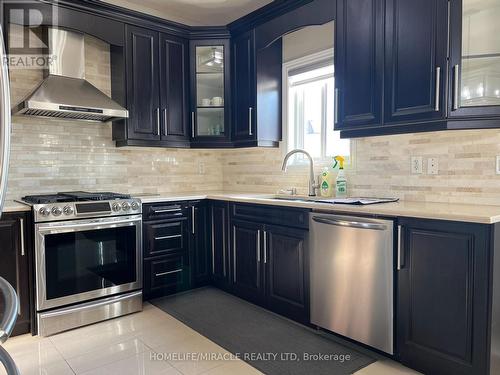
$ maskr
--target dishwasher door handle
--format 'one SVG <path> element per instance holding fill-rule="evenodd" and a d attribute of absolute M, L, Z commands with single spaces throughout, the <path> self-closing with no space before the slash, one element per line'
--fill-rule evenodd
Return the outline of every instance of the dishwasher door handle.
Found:
<path fill-rule="evenodd" d="M 346 220 L 317 216 L 313 216 L 313 220 L 319 223 L 323 224 L 347 227 L 357 228 L 361 229 L 380 230 L 382 231 L 387 229 L 387 225 L 369 222 L 355 221 Z"/>

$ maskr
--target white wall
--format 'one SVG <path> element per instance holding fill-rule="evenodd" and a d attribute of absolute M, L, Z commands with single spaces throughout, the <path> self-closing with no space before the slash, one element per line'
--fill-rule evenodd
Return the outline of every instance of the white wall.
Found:
<path fill-rule="evenodd" d="M 286 62 L 334 47 L 334 21 L 318 26 L 309 26 L 288 34 L 283 37 L 283 60 Z"/>

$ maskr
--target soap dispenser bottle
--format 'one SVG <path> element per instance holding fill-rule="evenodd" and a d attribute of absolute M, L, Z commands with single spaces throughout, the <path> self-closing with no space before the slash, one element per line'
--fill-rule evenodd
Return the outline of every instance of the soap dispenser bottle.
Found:
<path fill-rule="evenodd" d="M 339 163 L 339 171 L 336 180 L 335 189 L 336 197 L 339 198 L 346 198 L 347 196 L 347 180 L 345 174 L 344 168 L 344 164 L 345 158 L 341 156 L 337 156 L 333 159 L 335 159 L 335 166 Z"/>

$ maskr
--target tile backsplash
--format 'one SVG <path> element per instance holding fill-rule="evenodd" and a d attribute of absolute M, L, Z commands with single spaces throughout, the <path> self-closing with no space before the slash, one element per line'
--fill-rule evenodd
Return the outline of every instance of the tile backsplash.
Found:
<path fill-rule="evenodd" d="M 164 193 L 186 191 L 204 192 L 218 190 L 273 193 L 282 187 L 297 186 L 300 192 L 306 193 L 308 168 L 292 168 L 285 174 L 281 171 L 282 149 L 195 150 L 139 148 L 116 148 L 111 137 L 111 124 L 104 124 L 17 116 L 13 118 L 11 163 L 8 185 L 8 200 L 27 194 L 82 189 L 103 191 L 108 190 L 138 193 Z M 393 196 L 408 200 L 448 202 L 467 202 L 477 204 L 500 204 L 500 175 L 495 174 L 495 157 L 500 154 L 500 130 L 466 130 L 366 138 L 354 140 L 354 167 L 347 170 L 350 195 L 381 196 Z M 86 36 L 86 78 L 105 93 L 110 94 L 110 79 L 109 46 L 96 39 Z M 41 70 L 11 70 L 12 102 L 16 103 L 36 86 L 43 76 Z M 410 170 L 410 156 L 436 157 L 439 162 L 439 175 L 411 175 Z"/>
<path fill-rule="evenodd" d="M 349 195 L 356 196 L 396 197 L 406 200 L 500 205 L 500 175 L 496 175 L 496 155 L 500 155 L 500 130 L 462 130 L 364 138 L 353 140 L 354 166 L 346 170 L 348 181 Z M 275 193 L 277 189 L 291 186 L 298 187 L 300 193 L 307 193 L 308 168 L 293 169 L 285 174 L 280 170 L 284 151 L 278 149 L 255 149 L 251 150 L 225 150 L 223 176 L 225 190 Z M 417 175 L 409 173 L 411 156 L 422 156 L 424 160 L 424 174 Z M 428 175 L 425 161 L 430 157 L 437 158 L 440 172 L 436 175 Z M 321 168 L 317 167 L 315 172 L 319 175 Z"/>

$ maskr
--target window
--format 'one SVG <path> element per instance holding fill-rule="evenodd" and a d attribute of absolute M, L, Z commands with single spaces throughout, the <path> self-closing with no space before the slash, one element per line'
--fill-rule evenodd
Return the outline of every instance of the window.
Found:
<path fill-rule="evenodd" d="M 349 157 L 350 153 L 350 141 L 341 139 L 339 132 L 334 131 L 334 116 L 335 111 L 333 49 L 303 58 L 284 63 L 284 72 L 286 85 L 284 93 L 286 128 L 285 138 L 286 142 L 286 152 L 296 148 L 304 149 L 314 158 L 318 161 L 330 161 L 332 156 L 341 155 Z M 300 159 L 296 159 L 295 163 L 300 163 Z"/>

